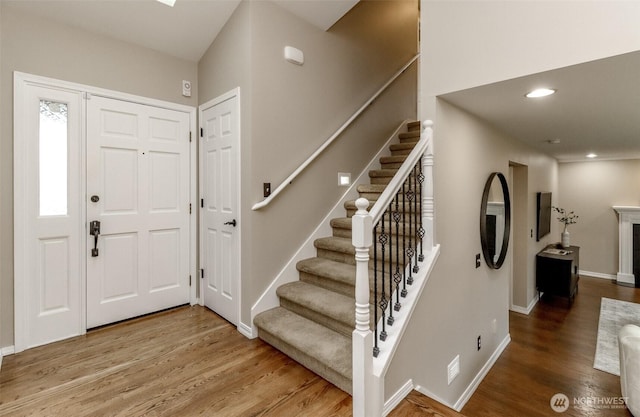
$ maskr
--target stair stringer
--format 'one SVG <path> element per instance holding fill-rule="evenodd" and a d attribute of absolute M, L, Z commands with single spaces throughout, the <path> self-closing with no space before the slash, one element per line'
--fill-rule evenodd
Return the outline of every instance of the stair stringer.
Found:
<path fill-rule="evenodd" d="M 258 337 L 258 331 L 253 319 L 259 314 L 280 305 L 280 300 L 276 293 L 277 288 L 285 284 L 299 280 L 299 272 L 296 267 L 297 262 L 316 256 L 315 240 L 332 235 L 331 219 L 344 216 L 344 202 L 357 199 L 359 195 L 357 189 L 358 185 L 369 183 L 369 171 L 378 167 L 380 157 L 391 155 L 389 148 L 390 144 L 399 143 L 398 133 L 407 132 L 407 124 L 412 120 L 406 118 L 390 136 L 388 140 L 384 143 L 378 153 L 374 156 L 337 203 L 322 221 L 318 225 L 312 233 L 286 264 L 254 304 L 251 310 L 251 331 L 242 333 L 252 339 Z"/>

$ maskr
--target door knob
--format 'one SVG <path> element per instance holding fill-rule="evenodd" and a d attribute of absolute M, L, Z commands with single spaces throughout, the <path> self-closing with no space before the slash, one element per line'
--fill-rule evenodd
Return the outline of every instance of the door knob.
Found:
<path fill-rule="evenodd" d="M 237 224 L 235 219 L 231 220 L 233 221 L 225 222 L 224 225 L 233 225 L 231 226 L 236 227 L 236 223 Z"/>

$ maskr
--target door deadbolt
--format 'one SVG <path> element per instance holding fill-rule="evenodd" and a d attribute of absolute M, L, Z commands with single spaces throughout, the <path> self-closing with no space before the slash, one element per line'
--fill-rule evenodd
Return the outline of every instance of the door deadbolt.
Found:
<path fill-rule="evenodd" d="M 90 200 L 95 203 L 99 201 L 99 196 L 95 195 L 94 195 L 92 196 L 91 196 Z"/>

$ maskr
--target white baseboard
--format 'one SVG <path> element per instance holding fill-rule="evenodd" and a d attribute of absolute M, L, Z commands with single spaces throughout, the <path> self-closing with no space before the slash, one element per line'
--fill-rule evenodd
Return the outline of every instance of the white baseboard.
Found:
<path fill-rule="evenodd" d="M 0 355 L 2 356 L 6 356 L 11 355 L 15 353 L 15 346 L 9 346 L 1 348 L 0 349 Z"/>
<path fill-rule="evenodd" d="M 245 323 L 240 322 L 240 323 L 237 327 L 238 332 L 250 339 L 255 339 L 258 335 L 257 336 L 257 331 L 254 331 L 253 327 L 245 324 Z"/>
<path fill-rule="evenodd" d="M 414 388 L 413 382 L 410 378 L 405 384 L 384 403 L 382 416 L 386 416 L 397 407 L 400 403 Z"/>
<path fill-rule="evenodd" d="M 469 400 L 487 374 L 511 341 L 510 334 L 508 334 L 499 345 L 485 364 L 458 400 L 454 405 L 453 409 L 459 412 Z"/>
<path fill-rule="evenodd" d="M 465 390 L 459 399 L 458 399 L 454 405 L 441 398 L 424 387 L 420 386 L 415 387 L 416 390 L 426 396 L 431 398 L 456 411 L 460 412 L 461 410 L 471 397 L 478 387 L 481 382 L 511 341 L 509 333 L 498 346 L 491 356 L 473 380 Z"/>
<path fill-rule="evenodd" d="M 581 270 L 578 271 L 578 272 L 580 276 L 588 276 L 588 277 L 604 279 L 611 280 L 617 280 L 617 276 L 613 274 L 600 273 L 596 272 Z"/>
<path fill-rule="evenodd" d="M 510 310 L 521 314 L 528 315 L 529 315 L 539 300 L 539 296 L 537 292 L 536 293 L 534 297 L 526 308 L 512 304 L 510 308 Z"/>
<path fill-rule="evenodd" d="M 277 288 L 287 283 L 299 280 L 299 276 L 296 266 L 298 262 L 305 259 L 314 257 L 317 253 L 313 243 L 316 239 L 332 235 L 332 229 L 330 225 L 330 220 L 337 217 L 345 217 L 344 202 L 358 198 L 357 185 L 361 184 L 368 183 L 369 179 L 368 174 L 370 170 L 375 168 L 381 156 L 390 155 L 389 145 L 398 141 L 398 133 L 405 129 L 408 120 L 405 120 L 396 130 L 355 180 L 328 214 L 318 225 L 314 231 L 307 239 L 283 268 L 272 282 L 258 299 L 252 307 L 251 312 L 251 323 L 252 329 L 251 334 L 257 334 L 257 330 L 253 324 L 254 318 L 260 313 L 275 307 L 279 306 L 279 299 L 276 293 Z"/>
<path fill-rule="evenodd" d="M 452 409 L 454 408 L 453 404 L 448 403 L 447 401 L 441 398 L 424 387 L 418 385 L 418 386 L 415 387 L 415 390 L 428 397 Z"/>

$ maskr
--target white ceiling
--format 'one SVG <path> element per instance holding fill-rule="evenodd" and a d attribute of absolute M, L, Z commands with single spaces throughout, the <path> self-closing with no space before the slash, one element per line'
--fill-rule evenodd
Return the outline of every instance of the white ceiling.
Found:
<path fill-rule="evenodd" d="M 1 0 L 3 5 L 45 17 L 65 24 L 152 49 L 180 58 L 196 62 L 201 58 L 239 4 L 241 0 L 177 0 L 173 8 L 153 0 Z M 330 27 L 356 4 L 358 0 L 279 0 L 275 3 L 324 30 Z"/>
<path fill-rule="evenodd" d="M 523 77 L 443 95 L 443 99 L 487 121 L 498 129 L 564 162 L 586 160 L 586 153 L 595 152 L 599 159 L 619 159 L 640 158 L 640 51 L 626 54 Z M 557 89 L 556 94 L 541 99 L 528 99 L 523 96 L 528 92 L 539 87 Z M 560 144 L 550 144 L 549 140 L 560 139 Z"/>

